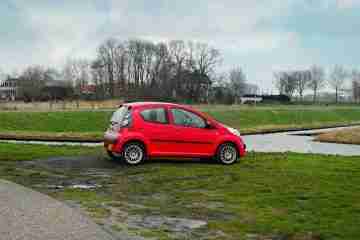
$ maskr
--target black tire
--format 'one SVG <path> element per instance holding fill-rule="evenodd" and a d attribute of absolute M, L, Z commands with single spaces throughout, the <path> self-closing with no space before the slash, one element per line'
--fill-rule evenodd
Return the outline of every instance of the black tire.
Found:
<path fill-rule="evenodd" d="M 134 166 L 143 163 L 146 158 L 146 154 L 144 146 L 140 143 L 136 142 L 131 142 L 127 144 L 124 147 L 122 154 L 122 158 L 123 160 L 126 164 Z"/>
<path fill-rule="evenodd" d="M 237 162 L 239 155 L 237 149 L 235 145 L 231 143 L 223 143 L 225 144 L 221 144 L 218 148 L 216 156 L 216 160 L 220 163 L 226 165 L 231 165 Z"/>

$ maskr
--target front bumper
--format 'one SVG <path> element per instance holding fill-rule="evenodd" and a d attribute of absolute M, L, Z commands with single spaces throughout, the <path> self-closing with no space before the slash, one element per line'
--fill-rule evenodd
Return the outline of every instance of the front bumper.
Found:
<path fill-rule="evenodd" d="M 245 157 L 247 152 L 246 153 L 247 149 L 247 146 L 240 137 L 240 142 L 238 144 L 238 148 L 240 157 Z"/>

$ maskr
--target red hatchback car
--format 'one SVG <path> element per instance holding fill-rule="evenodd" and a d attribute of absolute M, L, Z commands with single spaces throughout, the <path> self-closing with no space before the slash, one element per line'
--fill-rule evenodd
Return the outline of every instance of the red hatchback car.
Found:
<path fill-rule="evenodd" d="M 112 116 L 110 126 L 104 136 L 104 145 L 111 158 L 124 160 L 127 164 L 136 165 L 141 163 L 148 158 L 165 157 L 183 157 L 190 158 L 213 157 L 221 163 L 227 165 L 235 163 L 239 158 L 245 156 L 246 152 L 246 146 L 243 142 L 238 131 L 222 124 L 212 118 L 197 111 L 190 107 L 171 103 L 162 103 L 141 102 L 137 103 L 130 103 L 122 105 Z"/>

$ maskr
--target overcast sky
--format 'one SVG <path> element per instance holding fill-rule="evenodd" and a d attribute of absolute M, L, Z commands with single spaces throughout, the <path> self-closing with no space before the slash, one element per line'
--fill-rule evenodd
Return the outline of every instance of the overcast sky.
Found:
<path fill-rule="evenodd" d="M 198 0 L 48 0 L 0 0 L 0 68 L 8 72 L 19 71 L 28 65 L 35 64 L 58 66 L 62 64 L 67 57 L 93 57 L 97 46 L 106 38 L 115 37 L 120 39 L 141 38 L 155 41 L 176 39 L 205 41 L 222 51 L 224 60 L 221 69 L 227 69 L 234 66 L 242 66 L 250 82 L 258 83 L 264 91 L 270 89 L 273 81 L 272 72 L 285 69 L 302 69 L 316 63 L 328 68 L 336 64 L 342 64 L 351 67 L 360 67 L 360 0 Z"/>

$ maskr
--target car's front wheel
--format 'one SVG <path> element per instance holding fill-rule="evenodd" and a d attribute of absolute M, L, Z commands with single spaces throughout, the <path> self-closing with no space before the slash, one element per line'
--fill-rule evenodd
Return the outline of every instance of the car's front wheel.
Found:
<path fill-rule="evenodd" d="M 129 143 L 125 145 L 123 150 L 122 157 L 122 158 L 127 164 L 132 165 L 137 165 L 141 163 L 145 160 L 146 156 L 146 153 L 144 148 L 142 144 L 135 142 L 133 143 Z"/>
<path fill-rule="evenodd" d="M 221 163 L 225 165 L 229 165 L 233 164 L 237 161 L 239 156 L 236 147 L 231 143 L 225 143 L 221 145 L 220 145 L 217 152 L 216 157 L 217 160 Z"/>

